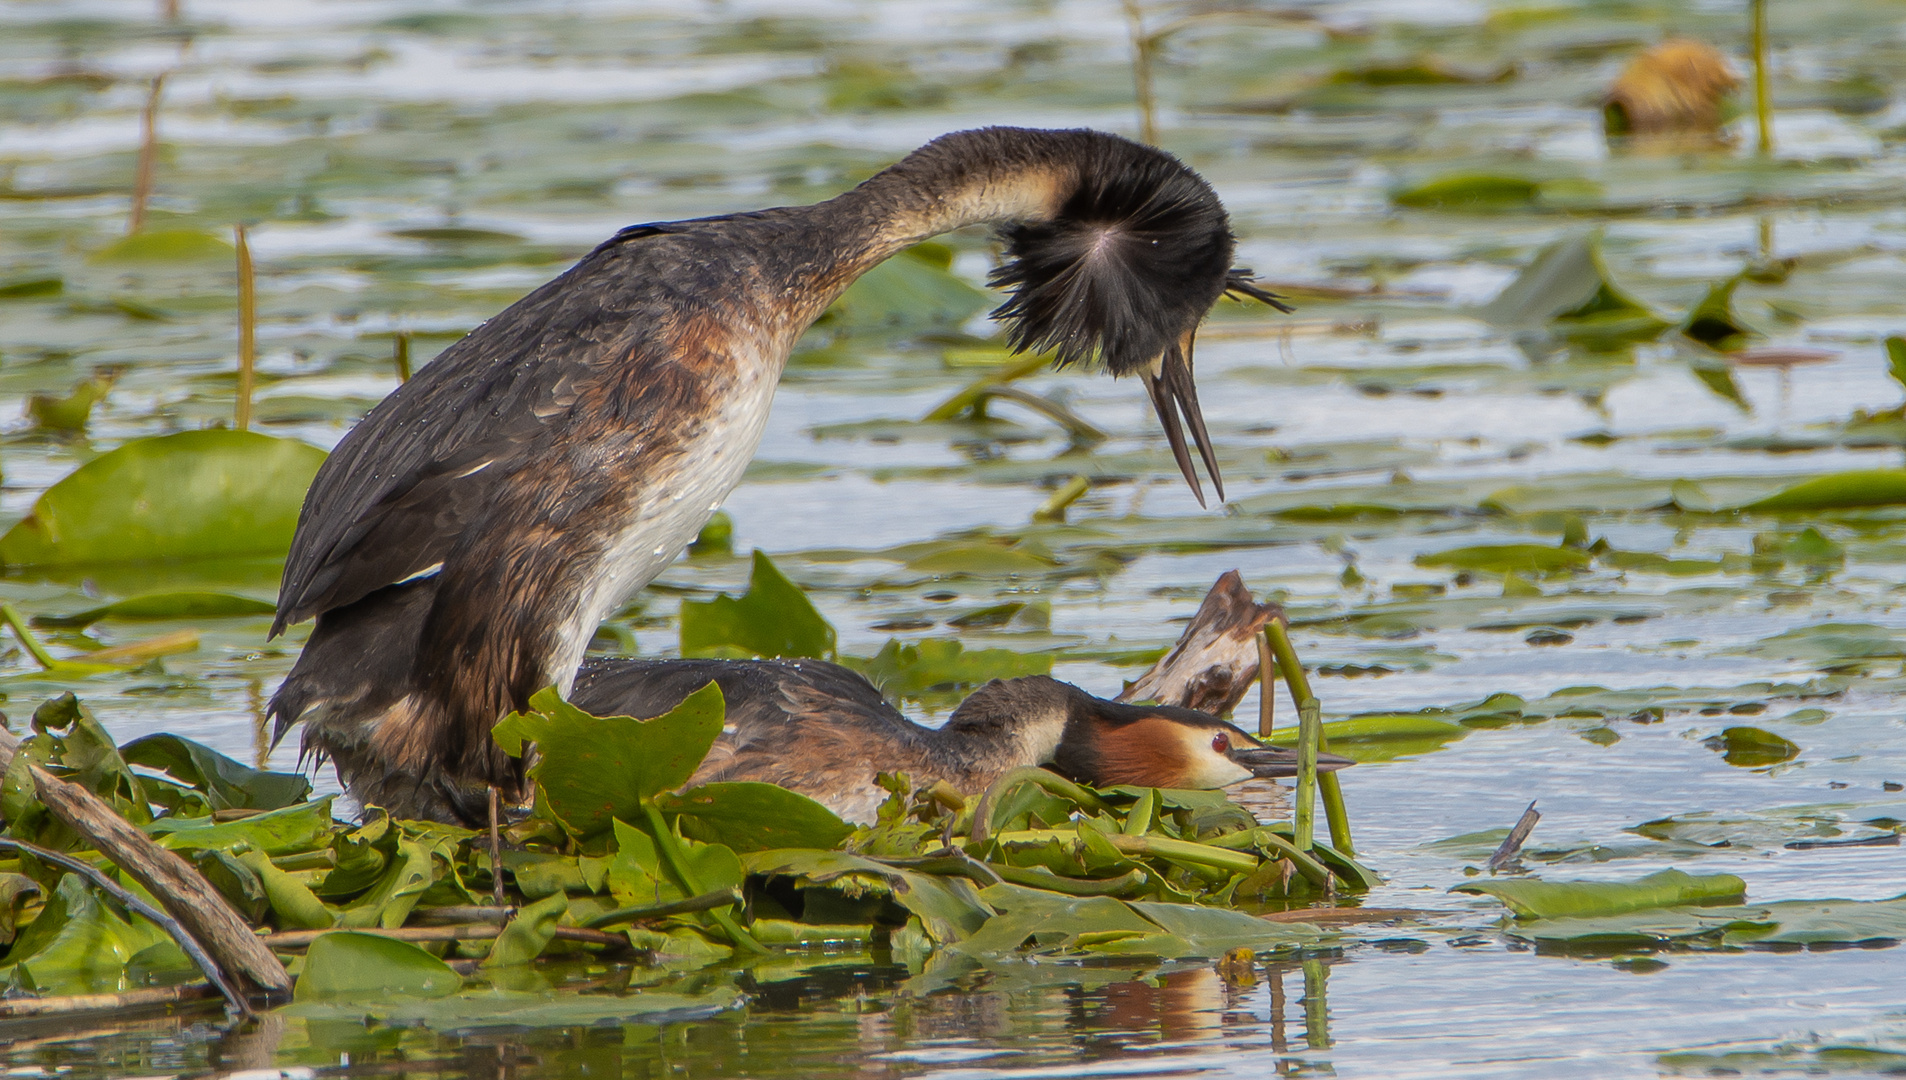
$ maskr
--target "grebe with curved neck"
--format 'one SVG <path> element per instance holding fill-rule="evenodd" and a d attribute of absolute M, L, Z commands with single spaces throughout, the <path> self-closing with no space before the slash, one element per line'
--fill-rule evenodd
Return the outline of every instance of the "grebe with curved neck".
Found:
<path fill-rule="evenodd" d="M 306 753 L 333 760 L 352 793 L 403 816 L 482 820 L 490 784 L 520 796 L 521 764 L 493 745 L 490 726 L 546 685 L 568 690 L 596 626 L 679 554 L 739 479 L 762 436 L 775 386 L 799 336 L 859 275 L 911 243 L 970 224 L 998 224 L 1007 259 L 993 280 L 1011 293 L 998 312 L 1015 348 L 1052 350 L 1060 364 L 1091 364 L 1142 377 L 1185 478 L 1203 502 L 1184 429 L 1222 499 L 1221 481 L 1192 380 L 1192 341 L 1201 319 L 1226 291 L 1277 303 L 1229 266 L 1235 246 L 1221 201 L 1197 174 L 1164 152 L 1099 132 L 989 128 L 941 137 L 846 194 L 820 204 L 626 228 L 568 270 L 459 340 L 371 411 L 337 446 L 308 491 L 284 574 L 272 637 L 306 618 L 318 621 L 298 661 L 269 704 L 277 738 L 302 721 Z"/>
<path fill-rule="evenodd" d="M 942 780 L 963 793 L 978 794 L 1011 769 L 1040 766 L 1087 785 L 1217 789 L 1251 779 L 1295 776 L 1298 760 L 1295 750 L 1266 746 L 1236 726 L 1203 712 L 1170 706 L 1125 704 L 1096 697 L 1073 685 L 1041 675 L 991 681 L 968 696 L 938 729 L 906 720 L 862 675 L 820 660 L 646 660 L 599 658 L 584 663 L 573 686 L 572 703 L 596 715 L 658 716 L 712 680 L 721 687 L 726 705 L 725 728 L 688 786 L 725 781 L 766 781 L 806 794 L 850 821 L 871 823 L 888 793 L 876 780 L 881 772 L 904 772 L 917 787 Z M 1318 769 L 1329 772 L 1352 764 L 1348 759 L 1321 752 Z"/>

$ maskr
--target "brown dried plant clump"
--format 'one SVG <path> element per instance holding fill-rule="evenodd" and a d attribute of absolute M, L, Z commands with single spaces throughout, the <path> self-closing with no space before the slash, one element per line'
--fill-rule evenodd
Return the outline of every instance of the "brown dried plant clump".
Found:
<path fill-rule="evenodd" d="M 1742 82 L 1725 56 L 1709 44 L 1689 39 L 1670 39 L 1653 46 L 1635 58 L 1619 75 L 1604 100 L 1605 129 L 1609 135 L 1652 134 L 1675 132 L 1718 133 L 1723 99 Z"/>

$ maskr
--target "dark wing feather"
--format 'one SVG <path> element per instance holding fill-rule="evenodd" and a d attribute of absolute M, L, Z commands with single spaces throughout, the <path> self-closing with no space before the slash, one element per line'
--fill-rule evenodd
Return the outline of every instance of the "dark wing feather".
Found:
<path fill-rule="evenodd" d="M 497 486 L 506 483 L 575 399 L 577 374 L 631 346 L 630 332 L 640 329 L 642 311 L 630 309 L 625 276 L 613 264 L 629 240 L 680 230 L 678 225 L 628 228 L 567 271 L 461 339 L 371 411 L 343 440 L 321 468 L 307 495 L 285 567 L 273 637 L 291 624 L 344 605 L 440 563 L 467 527 L 495 501 Z"/>

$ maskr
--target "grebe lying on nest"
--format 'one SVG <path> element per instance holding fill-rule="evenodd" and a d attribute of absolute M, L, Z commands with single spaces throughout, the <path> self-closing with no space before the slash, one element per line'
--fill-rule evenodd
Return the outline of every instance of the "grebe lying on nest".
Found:
<path fill-rule="evenodd" d="M 659 716 L 711 681 L 718 683 L 726 701 L 726 726 L 690 785 L 719 781 L 766 781 L 806 794 L 850 820 L 870 822 L 888 793 L 875 782 L 880 772 L 906 772 L 915 785 L 943 780 L 959 791 L 977 794 L 1010 769 L 1043 765 L 1075 781 L 1101 787 L 1123 784 L 1175 788 L 1221 788 L 1247 779 L 1295 776 L 1298 756 L 1292 750 L 1268 747 L 1230 723 L 1191 709 L 1112 702 L 1043 675 L 991 681 L 965 699 L 938 730 L 909 722 L 867 680 L 849 669 L 819 660 L 654 660 L 596 659 L 583 664 L 572 690 L 571 702 L 595 715 Z M 1319 753 L 1320 772 L 1349 766 L 1349 759 Z"/>

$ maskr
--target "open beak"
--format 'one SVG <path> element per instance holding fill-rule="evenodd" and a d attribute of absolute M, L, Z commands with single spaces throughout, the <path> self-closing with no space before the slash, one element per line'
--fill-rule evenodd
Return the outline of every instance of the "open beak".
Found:
<path fill-rule="evenodd" d="M 1226 754 L 1231 760 L 1249 770 L 1258 778 L 1282 778 L 1297 776 L 1299 760 L 1296 749 L 1262 746 L 1235 746 Z M 1355 764 L 1351 759 L 1320 751 L 1317 756 L 1317 768 L 1320 773 L 1331 772 Z"/>
<path fill-rule="evenodd" d="M 1186 445 L 1184 427 L 1188 427 L 1220 501 L 1224 500 L 1224 489 L 1214 450 L 1200 409 L 1193 377 L 1192 358 L 1194 333 L 1188 331 L 1179 342 L 1161 356 L 1153 372 L 1145 373 L 1146 387 L 1179 467 L 1202 508 L 1207 504 Z"/>

